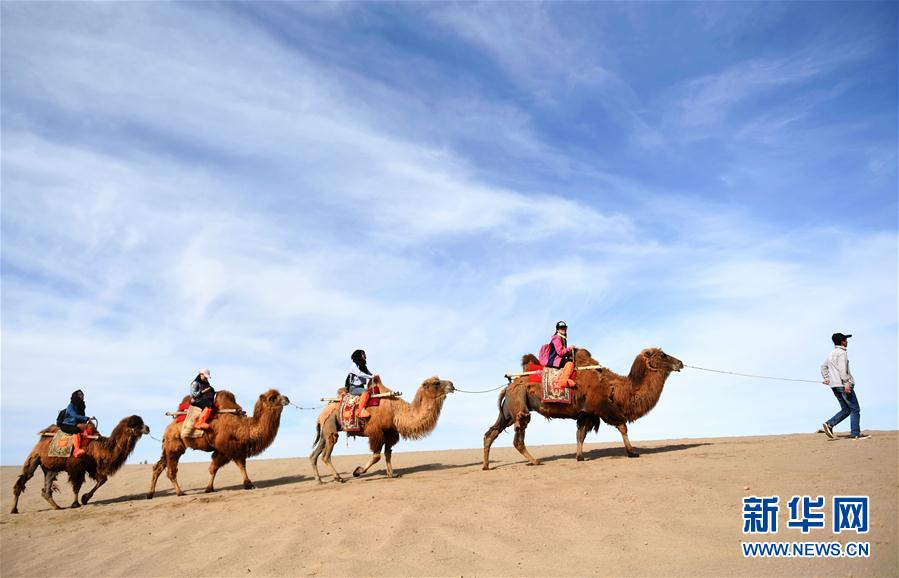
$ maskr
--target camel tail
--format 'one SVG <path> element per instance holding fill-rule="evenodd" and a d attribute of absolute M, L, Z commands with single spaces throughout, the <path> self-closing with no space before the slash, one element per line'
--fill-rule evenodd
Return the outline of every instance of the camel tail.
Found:
<path fill-rule="evenodd" d="M 503 408 L 506 398 L 507 391 L 508 387 L 504 387 L 500 392 L 498 396 L 497 403 L 498 410 L 503 413 Z"/>
<path fill-rule="evenodd" d="M 495 431 L 502 432 L 509 426 L 511 422 L 510 420 L 511 416 L 508 411 L 506 405 L 506 400 L 507 388 L 503 388 L 500 392 L 497 400 L 498 416 L 496 422 L 490 427 L 488 431 Z"/>
<path fill-rule="evenodd" d="M 322 430 L 320 422 L 316 422 L 316 435 L 315 439 L 313 443 L 313 448 L 317 447 L 321 438 L 322 434 Z"/>

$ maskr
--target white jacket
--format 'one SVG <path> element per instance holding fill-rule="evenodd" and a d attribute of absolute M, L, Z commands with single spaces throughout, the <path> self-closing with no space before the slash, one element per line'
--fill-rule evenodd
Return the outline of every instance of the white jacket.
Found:
<path fill-rule="evenodd" d="M 842 346 L 836 346 L 832 352 L 827 357 L 821 367 L 821 373 L 824 379 L 830 381 L 829 388 L 849 386 L 854 388 L 855 382 L 849 368 L 849 362 L 846 348 Z"/>

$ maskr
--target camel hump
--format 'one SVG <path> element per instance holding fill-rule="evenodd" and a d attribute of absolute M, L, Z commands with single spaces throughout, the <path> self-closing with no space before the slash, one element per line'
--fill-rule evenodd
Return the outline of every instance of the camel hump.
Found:
<path fill-rule="evenodd" d="M 376 374 L 372 379 L 372 385 L 378 387 L 381 393 L 389 393 L 393 391 L 393 390 L 386 386 L 381 379 L 379 375 Z"/>
<path fill-rule="evenodd" d="M 219 410 L 220 409 L 234 409 L 242 412 L 243 410 L 241 406 L 236 402 L 236 398 L 232 392 L 225 390 L 220 390 L 216 393 L 215 402 Z"/>

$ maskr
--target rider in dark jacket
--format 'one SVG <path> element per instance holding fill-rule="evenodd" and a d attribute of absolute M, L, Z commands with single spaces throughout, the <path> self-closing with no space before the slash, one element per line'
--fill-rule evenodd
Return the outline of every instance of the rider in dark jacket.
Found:
<path fill-rule="evenodd" d="M 190 393 L 191 399 L 190 404 L 203 409 L 203 411 L 194 424 L 194 428 L 204 430 L 211 428 L 207 421 L 212 413 L 216 393 L 209 380 L 211 376 L 210 370 L 203 368 L 190 385 Z"/>
<path fill-rule="evenodd" d="M 72 435 L 74 450 L 73 457 L 77 458 L 86 453 L 82 446 L 83 441 L 81 436 L 86 430 L 90 428 L 89 421 L 95 419 L 92 417 L 87 417 L 83 391 L 79 389 L 72 393 L 70 398 L 70 402 L 65 411 L 65 416 L 60 426 L 61 430 L 66 433 Z"/>

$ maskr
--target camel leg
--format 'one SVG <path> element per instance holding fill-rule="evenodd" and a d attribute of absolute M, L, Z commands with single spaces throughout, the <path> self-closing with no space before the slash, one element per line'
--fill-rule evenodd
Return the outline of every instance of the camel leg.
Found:
<path fill-rule="evenodd" d="M 338 432 L 330 432 L 326 437 L 324 453 L 322 457 L 323 462 L 330 468 L 334 476 L 334 481 L 342 483 L 345 481 L 340 475 L 331 461 L 331 455 L 339 437 Z"/>
<path fill-rule="evenodd" d="M 81 506 L 79 502 L 79 494 L 85 478 L 85 472 L 80 470 L 73 474 L 68 475 L 74 494 L 74 501 L 71 505 L 71 508 L 77 508 Z"/>
<path fill-rule="evenodd" d="M 577 440 L 576 461 L 584 461 L 583 450 L 583 445 L 590 427 L 590 419 L 584 416 L 582 416 L 577 418 Z"/>
<path fill-rule="evenodd" d="M 183 448 L 178 448 L 181 450 L 166 454 L 166 462 L 167 476 L 175 488 L 177 496 L 183 496 L 184 494 L 177 480 L 178 464 L 181 456 L 184 452 Z"/>
<path fill-rule="evenodd" d="M 399 440 L 399 434 L 395 431 L 390 431 L 385 436 L 385 445 L 384 449 L 385 461 L 388 478 L 392 478 L 399 477 L 394 475 L 391 460 L 392 452 L 392 448 Z"/>
<path fill-rule="evenodd" d="M 358 477 L 365 473 L 375 464 L 380 461 L 381 457 L 380 451 L 377 453 L 373 453 L 368 462 L 365 466 L 358 466 L 353 472 L 353 477 Z"/>
<path fill-rule="evenodd" d="M 512 425 L 513 421 L 512 417 L 506 414 L 501 410 L 496 423 L 487 430 L 484 435 L 483 446 L 483 470 L 489 470 L 489 455 L 492 444 L 505 429 Z"/>
<path fill-rule="evenodd" d="M 312 463 L 312 467 L 316 481 L 320 484 L 324 483 L 322 482 L 318 468 L 318 460 L 324 450 L 325 444 L 325 438 L 318 430 L 317 435 L 317 439 L 316 444 L 310 457 Z"/>
<path fill-rule="evenodd" d="M 529 465 L 542 465 L 542 462 L 533 457 L 527 449 L 524 442 L 526 428 L 530 420 L 530 413 L 523 412 L 516 415 L 515 426 L 515 433 L 513 441 L 514 447 L 529 461 Z"/>
<path fill-rule="evenodd" d="M 11 514 L 15 514 L 19 513 L 17 507 L 20 494 L 24 491 L 27 483 L 34 475 L 40 463 L 40 459 L 38 455 L 31 455 L 23 466 L 22 472 L 15 483 L 14 488 L 14 502 L 12 507 Z"/>
<path fill-rule="evenodd" d="M 234 461 L 241 473 L 243 477 L 243 485 L 245 490 L 254 489 L 256 488 L 249 478 L 246 469 L 246 458 L 235 458 Z"/>
<path fill-rule="evenodd" d="M 616 426 L 619 432 L 621 433 L 625 447 L 628 458 L 635 458 L 639 457 L 639 454 L 633 447 L 630 443 L 627 433 L 627 427 L 625 423 L 620 425 Z"/>
<path fill-rule="evenodd" d="M 82 505 L 86 505 L 100 487 L 105 484 L 108 479 L 106 475 L 101 473 L 98 471 L 96 475 L 96 483 L 92 489 L 86 494 L 82 496 L 81 501 Z"/>
<path fill-rule="evenodd" d="M 55 482 L 59 472 L 55 471 L 49 471 L 42 466 L 42 468 L 44 475 L 44 486 L 42 489 L 42 496 L 54 509 L 58 510 L 62 508 L 54 501 L 52 494 L 55 490 Z"/>
<path fill-rule="evenodd" d="M 150 485 L 146 498 L 151 500 L 155 494 L 155 490 L 157 481 L 162 472 L 166 469 L 166 455 L 164 452 L 153 468 Z"/>
<path fill-rule="evenodd" d="M 375 464 L 381 459 L 381 451 L 384 445 L 385 436 L 380 432 L 372 432 L 368 439 L 370 448 L 372 455 L 370 458 L 368 463 L 363 467 L 358 467 L 354 470 L 353 475 L 354 477 L 358 477 L 365 473 Z"/>
<path fill-rule="evenodd" d="M 214 481 L 217 471 L 232 460 L 215 450 L 212 455 L 212 460 L 208 470 L 210 475 L 209 481 L 205 489 L 205 493 L 210 493 L 214 491 Z M 245 473 L 244 476 L 246 478 Z"/>
<path fill-rule="evenodd" d="M 319 484 L 323 484 L 318 468 L 318 460 L 325 448 L 325 436 L 322 430 L 322 423 L 316 423 L 316 436 L 312 453 L 310 454 L 310 458 L 314 475 L 316 480 Z"/>

